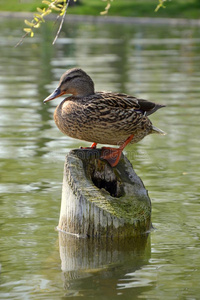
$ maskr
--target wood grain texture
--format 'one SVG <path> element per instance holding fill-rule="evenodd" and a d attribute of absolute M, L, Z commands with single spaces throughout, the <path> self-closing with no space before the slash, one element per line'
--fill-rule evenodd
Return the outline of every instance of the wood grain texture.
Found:
<path fill-rule="evenodd" d="M 99 159 L 101 151 L 100 149 L 86 150 L 72 150 L 66 157 L 63 180 L 62 199 L 59 224 L 58 229 L 65 232 L 79 236 L 86 237 L 127 237 L 135 236 L 150 230 L 151 226 L 151 201 L 141 179 L 137 176 L 127 158 L 123 155 L 117 167 L 113 168 L 109 166 L 107 162 Z"/>

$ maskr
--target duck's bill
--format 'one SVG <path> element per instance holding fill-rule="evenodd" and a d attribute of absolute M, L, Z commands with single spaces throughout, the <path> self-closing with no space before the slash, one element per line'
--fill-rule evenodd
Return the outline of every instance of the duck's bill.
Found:
<path fill-rule="evenodd" d="M 60 88 L 57 88 L 55 91 L 42 101 L 44 102 L 42 103 L 45 103 L 54 99 L 58 97 L 59 97 L 65 93 L 63 92 L 61 92 Z"/>

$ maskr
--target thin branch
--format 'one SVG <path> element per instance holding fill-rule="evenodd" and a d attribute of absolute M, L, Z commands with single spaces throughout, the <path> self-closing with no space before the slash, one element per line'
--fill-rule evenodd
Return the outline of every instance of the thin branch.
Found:
<path fill-rule="evenodd" d="M 62 16 L 61 22 L 59 28 L 55 37 L 52 43 L 54 45 L 59 35 L 62 28 L 63 24 L 67 11 L 70 1 L 71 0 L 67 0 L 67 1 L 64 13 Z"/>
<path fill-rule="evenodd" d="M 14 47 L 17 47 L 22 44 L 24 39 L 24 38 L 30 33 L 26 32 L 17 43 Z"/>

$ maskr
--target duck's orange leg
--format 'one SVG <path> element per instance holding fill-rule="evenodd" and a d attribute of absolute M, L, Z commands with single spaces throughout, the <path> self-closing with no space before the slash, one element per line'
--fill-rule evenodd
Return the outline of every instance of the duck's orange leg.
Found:
<path fill-rule="evenodd" d="M 121 157 L 122 152 L 125 147 L 130 143 L 134 136 L 135 135 L 131 135 L 119 148 L 103 147 L 101 153 L 101 159 L 103 159 L 107 160 L 109 164 L 113 167 L 115 167 L 118 163 Z"/>
<path fill-rule="evenodd" d="M 90 146 L 90 148 L 95 149 L 96 149 L 97 143 L 93 142 L 95 143 L 91 143 L 93 144 Z"/>
<path fill-rule="evenodd" d="M 89 147 L 80 147 L 80 149 L 96 149 L 97 143 L 91 143 L 93 144 Z"/>

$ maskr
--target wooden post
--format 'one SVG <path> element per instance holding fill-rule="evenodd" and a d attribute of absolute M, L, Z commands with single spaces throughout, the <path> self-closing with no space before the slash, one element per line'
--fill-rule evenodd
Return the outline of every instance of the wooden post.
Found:
<path fill-rule="evenodd" d="M 105 161 L 100 159 L 100 149 L 78 149 L 70 151 L 66 158 L 64 170 L 61 208 L 58 229 L 64 232 L 83 237 L 110 237 L 114 238 L 125 237 L 132 237 L 149 231 L 151 227 L 151 201 L 141 179 L 137 176 L 127 158 L 123 154 L 118 165 L 114 169 Z"/>

